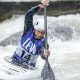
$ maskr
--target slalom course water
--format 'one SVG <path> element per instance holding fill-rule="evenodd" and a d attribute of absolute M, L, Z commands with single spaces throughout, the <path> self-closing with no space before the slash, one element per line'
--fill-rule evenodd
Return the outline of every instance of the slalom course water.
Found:
<path fill-rule="evenodd" d="M 79 29 L 80 23 L 80 15 L 78 14 L 76 15 L 70 15 L 55 17 L 48 17 L 48 43 L 49 41 L 51 56 L 50 54 L 49 61 L 51 66 L 54 72 L 56 79 L 57 80 L 80 80 L 80 62 L 79 64 L 80 58 L 80 27 Z M 39 57 L 37 63 L 37 65 L 38 69 L 34 71 L 29 70 L 26 72 L 23 70 L 15 66 L 13 66 L 5 61 L 4 60 L 3 58 L 6 56 L 12 56 L 17 46 L 18 42 L 19 39 L 20 41 L 20 37 L 22 34 L 22 32 L 24 24 L 24 15 L 15 17 L 15 15 L 9 20 L 7 20 L 1 23 L 0 24 L 0 78 L 6 80 L 19 80 L 23 79 L 30 80 L 41 80 L 40 76 L 41 74 L 42 67 L 43 67 L 45 63 L 46 62 Z M 9 74 L 8 69 L 11 67 L 12 67 L 21 72 L 19 73 L 15 72 L 15 74 L 14 76 Z M 34 20 L 35 20 L 40 17 L 44 17 L 42 16 L 35 15 Z M 2 43 L 6 44 L 5 45 L 4 47 Z M 8 74 L 6 74 L 7 72 Z M 5 72 L 6 70 L 6 73 Z"/>

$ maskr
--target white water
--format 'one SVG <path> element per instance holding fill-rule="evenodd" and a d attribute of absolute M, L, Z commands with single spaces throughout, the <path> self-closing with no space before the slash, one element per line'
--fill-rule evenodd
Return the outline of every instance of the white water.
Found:
<path fill-rule="evenodd" d="M 79 59 L 80 55 L 80 38 L 79 33 L 80 29 L 79 25 L 80 27 L 80 15 L 78 14 L 76 15 L 70 15 L 55 17 L 48 17 L 48 24 L 49 26 L 48 31 L 49 35 L 48 42 L 49 42 L 51 55 L 50 54 L 49 61 L 51 66 L 54 72 L 56 79 L 57 80 L 80 80 L 80 57 Z M 18 17 L 13 16 L 12 18 L 1 23 L 0 24 L 0 41 L 1 41 L 5 39 L 11 35 L 23 30 L 24 22 L 24 16 L 16 16 Z M 17 75 L 12 76 L 8 75 L 7 75 L 3 72 L 1 70 L 0 74 L 0 78 L 6 80 L 26 80 L 24 79 L 29 80 L 41 80 L 40 77 L 40 73 L 42 68 L 44 64 L 44 60 L 42 60 L 39 56 L 37 65 L 39 66 L 38 70 L 34 71 L 30 71 L 23 73 L 21 72 Z M 8 55 L 12 56 L 17 46 L 9 45 L 5 47 L 0 46 L 0 70 L 3 69 L 4 69 L 6 68 L 2 66 L 4 65 L 8 67 L 12 66 L 11 64 L 7 64 L 3 59 L 4 56 Z M 58 27 L 56 26 L 60 27 L 59 26 L 69 27 L 73 30 L 73 34 L 71 39 L 66 41 L 63 36 L 62 36 L 58 38 L 50 33 L 54 31 L 54 27 Z M 42 16 L 35 16 L 35 20 L 40 17 L 44 17 Z M 16 69 L 18 68 L 14 66 Z M 20 70 L 19 67 L 18 69 Z"/>

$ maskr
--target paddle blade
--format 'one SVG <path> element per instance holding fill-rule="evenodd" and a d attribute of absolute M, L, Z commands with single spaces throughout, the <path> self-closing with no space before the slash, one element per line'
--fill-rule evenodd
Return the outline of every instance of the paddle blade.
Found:
<path fill-rule="evenodd" d="M 48 61 L 46 61 L 41 73 L 41 78 L 44 80 L 55 80 L 55 77 L 52 69 Z"/>

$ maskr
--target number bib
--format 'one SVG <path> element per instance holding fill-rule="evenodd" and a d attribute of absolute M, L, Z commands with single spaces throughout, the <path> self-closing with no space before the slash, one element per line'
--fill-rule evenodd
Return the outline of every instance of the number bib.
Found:
<path fill-rule="evenodd" d="M 41 39 L 35 42 L 34 41 L 34 32 L 31 31 L 25 35 L 21 40 L 21 45 L 23 49 L 27 52 L 29 52 L 29 53 L 34 55 L 38 55 L 38 51 L 44 41 L 45 41 L 44 38 Z"/>
<path fill-rule="evenodd" d="M 24 36 L 21 40 L 15 52 L 15 55 L 17 59 L 18 60 L 23 63 L 23 62 L 32 63 L 36 63 L 36 60 L 40 53 L 39 54 L 39 49 L 44 42 L 46 40 L 44 38 L 37 40 L 39 41 L 34 42 L 34 33 L 35 32 L 31 31 L 29 32 L 25 35 Z"/>

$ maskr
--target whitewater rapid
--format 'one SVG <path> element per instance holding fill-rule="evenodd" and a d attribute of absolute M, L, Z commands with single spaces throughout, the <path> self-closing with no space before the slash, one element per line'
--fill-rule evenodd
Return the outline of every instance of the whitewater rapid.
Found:
<path fill-rule="evenodd" d="M 54 72 L 56 79 L 57 80 L 80 80 L 80 35 L 79 37 L 80 33 L 80 14 L 75 14 L 77 15 L 64 15 L 57 17 L 49 17 L 48 15 L 48 42 L 50 47 L 50 51 L 51 55 L 50 54 L 49 61 L 51 66 Z M 4 40 L 10 36 L 19 32 L 23 31 L 24 23 L 24 15 L 15 15 L 10 19 L 3 21 L 5 22 L 0 23 L 0 42 Z M 25 74 L 20 73 L 19 76 L 15 75 L 14 77 L 10 77 L 8 74 L 6 77 L 5 73 L 1 73 L 0 71 L 0 78 L 6 80 L 12 80 L 10 79 L 19 80 L 41 80 L 40 77 L 41 70 L 45 62 L 46 61 L 42 60 L 39 56 L 37 63 L 38 69 L 35 71 L 31 71 L 25 72 Z M 13 45 L 11 42 L 9 45 L 5 46 L 0 46 L 0 69 L 3 69 L 2 65 L 6 64 L 6 66 L 12 66 L 8 64 L 8 65 L 3 61 L 4 55 L 5 57 L 7 55 L 12 56 L 17 46 L 18 45 Z M 37 14 L 34 18 L 35 22 L 37 19 L 38 18 L 43 18 L 43 16 L 38 16 Z"/>

